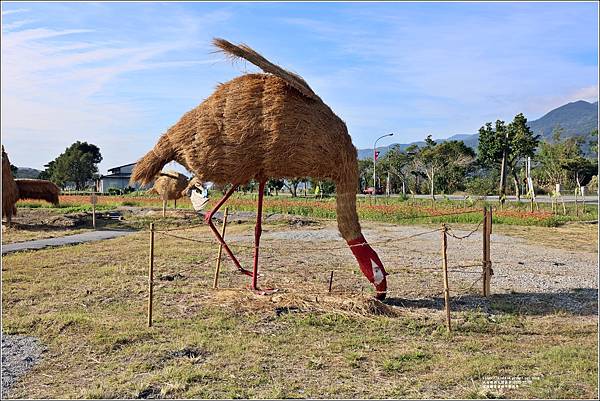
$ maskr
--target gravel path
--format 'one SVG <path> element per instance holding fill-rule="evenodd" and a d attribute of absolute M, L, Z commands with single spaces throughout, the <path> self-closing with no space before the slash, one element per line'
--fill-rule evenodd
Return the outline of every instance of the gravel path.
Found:
<path fill-rule="evenodd" d="M 7 335 L 3 334 L 1 343 L 2 355 L 2 387 L 1 398 L 5 398 L 10 387 L 17 381 L 20 376 L 24 374 L 35 365 L 40 358 L 45 349 L 38 341 L 35 337 L 15 335 Z"/>
<path fill-rule="evenodd" d="M 481 277 L 482 235 L 481 230 L 462 240 L 448 236 L 448 257 L 451 292 L 457 303 L 465 303 L 465 307 L 471 307 L 476 304 L 485 308 L 491 303 L 505 302 L 516 306 L 524 313 L 540 313 L 563 310 L 576 314 L 597 314 L 598 265 L 596 253 L 571 251 L 528 243 L 525 239 L 496 234 L 491 235 L 491 257 L 494 274 L 492 278 L 492 298 L 482 298 L 477 295 L 480 283 L 468 290 L 469 285 Z M 442 304 L 437 277 L 440 273 L 440 261 L 441 235 L 439 231 L 410 238 L 405 238 L 431 230 L 432 228 L 413 226 L 398 226 L 366 223 L 362 225 L 365 238 L 372 243 L 390 274 L 388 298 L 393 303 L 394 296 L 400 296 L 398 303 L 405 306 L 436 308 Z M 261 239 L 261 247 L 280 246 L 282 242 L 296 244 L 299 253 L 305 250 L 312 255 L 310 248 L 330 247 L 335 249 L 325 253 L 332 259 L 342 257 L 348 260 L 353 259 L 345 247 L 345 243 L 335 226 L 319 227 L 302 227 L 290 230 L 275 228 L 265 230 Z M 231 235 L 229 241 L 252 244 L 252 235 Z M 452 230 L 453 234 L 460 237 L 470 232 L 462 230 Z"/>
<path fill-rule="evenodd" d="M 114 238 L 133 233 L 134 231 L 115 230 L 111 231 L 93 231 L 72 235 L 60 237 L 43 239 L 7 244 L 2 244 L 2 255 L 12 252 L 37 249 L 42 249 L 46 247 L 69 245 Z"/>
<path fill-rule="evenodd" d="M 524 239 L 501 235 L 491 234 L 491 255 L 494 273 L 493 279 L 495 292 L 541 292 L 585 288 L 598 289 L 596 254 L 587 252 L 576 252 L 530 244 Z M 431 230 L 431 228 L 408 226 L 383 227 L 375 229 L 364 228 L 363 232 L 368 241 L 372 242 L 383 260 L 400 261 L 401 265 L 415 269 L 439 266 L 440 252 L 440 232 L 435 232 L 408 239 L 402 238 Z M 482 256 L 482 232 L 476 232 L 468 238 L 461 240 L 448 236 L 449 267 L 480 263 Z M 345 244 L 338 231 L 333 226 L 320 229 L 301 229 L 282 231 L 266 232 L 261 239 L 316 242 L 328 242 L 332 247 Z M 468 231 L 455 230 L 451 232 L 458 236 L 467 235 Z M 472 267 L 471 271 L 479 271 L 477 267 Z M 392 241 L 382 244 L 376 244 L 387 240 Z M 336 240 L 340 243 L 330 243 Z"/>

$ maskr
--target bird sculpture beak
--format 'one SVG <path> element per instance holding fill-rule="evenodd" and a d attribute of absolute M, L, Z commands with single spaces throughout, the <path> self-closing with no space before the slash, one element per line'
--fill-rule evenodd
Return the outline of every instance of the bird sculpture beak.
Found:
<path fill-rule="evenodd" d="M 347 242 L 351 250 L 358 262 L 361 270 L 367 279 L 375 286 L 376 294 L 376 298 L 380 300 L 384 300 L 387 292 L 387 284 L 386 277 L 388 274 L 386 273 L 382 263 L 377 254 L 367 243 L 363 235 L 361 235 L 357 238 Z"/>

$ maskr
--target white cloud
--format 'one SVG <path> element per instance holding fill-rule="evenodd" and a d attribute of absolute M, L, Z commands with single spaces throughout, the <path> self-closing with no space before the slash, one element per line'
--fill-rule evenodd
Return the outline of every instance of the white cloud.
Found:
<path fill-rule="evenodd" d="M 75 140 L 91 141 L 107 151 L 114 150 L 113 157 L 121 159 L 139 156 L 123 156 L 127 149 L 122 142 L 132 138 L 131 127 L 135 127 L 146 114 L 142 106 L 122 98 L 115 98 L 107 88 L 126 74 L 139 71 L 190 66 L 216 62 L 215 58 L 200 60 L 190 59 L 172 60 L 167 57 L 168 53 L 184 49 L 189 45 L 190 36 L 180 32 L 181 40 L 167 40 L 141 44 L 92 40 L 86 36 L 95 32 L 90 29 L 54 29 L 38 27 L 14 31 L 3 29 L 2 46 L 2 139 L 15 162 L 39 168 Z"/>
<path fill-rule="evenodd" d="M 3 10 L 2 12 L 2 16 L 13 14 L 20 13 L 28 12 L 30 10 L 28 9 L 14 9 L 12 10 Z"/>

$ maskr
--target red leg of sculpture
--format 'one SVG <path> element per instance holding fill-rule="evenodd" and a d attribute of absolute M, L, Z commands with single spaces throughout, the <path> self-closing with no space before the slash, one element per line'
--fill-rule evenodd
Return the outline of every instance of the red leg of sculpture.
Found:
<path fill-rule="evenodd" d="M 217 204 L 205 217 L 205 221 L 209 226 L 218 240 L 223 246 L 223 247 L 235 265 L 240 271 L 242 273 L 248 275 L 252 275 L 252 272 L 242 268 L 239 262 L 223 239 L 218 230 L 212 222 L 212 217 L 234 192 L 238 186 L 238 184 L 232 185 L 232 187 Z"/>
<path fill-rule="evenodd" d="M 258 203 L 257 208 L 257 213 L 255 229 L 255 239 L 254 260 L 252 278 L 252 290 L 257 290 L 258 265 L 259 251 L 260 238 L 262 231 L 262 211 L 264 191 L 266 182 L 263 181 L 259 183 Z"/>

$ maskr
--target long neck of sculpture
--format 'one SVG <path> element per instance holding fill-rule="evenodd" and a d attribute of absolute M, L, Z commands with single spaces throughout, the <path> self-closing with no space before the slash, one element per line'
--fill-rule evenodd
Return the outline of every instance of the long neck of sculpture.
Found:
<path fill-rule="evenodd" d="M 346 241 L 359 264 L 360 269 L 370 282 L 374 285 L 377 292 L 376 296 L 380 299 L 384 299 L 387 291 L 386 273 L 382 263 L 377 254 L 367 242 L 362 234 L 357 212 L 356 207 L 356 196 L 358 185 L 358 169 L 353 162 L 350 168 L 342 169 L 346 174 L 336 182 L 336 205 L 338 228 L 342 236 Z"/>

